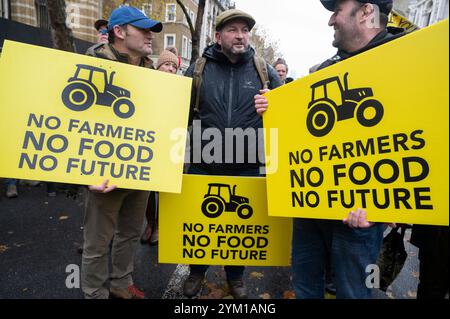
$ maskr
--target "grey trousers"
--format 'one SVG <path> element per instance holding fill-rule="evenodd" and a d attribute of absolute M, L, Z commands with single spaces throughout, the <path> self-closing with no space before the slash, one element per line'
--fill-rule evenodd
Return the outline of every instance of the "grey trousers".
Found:
<path fill-rule="evenodd" d="M 142 228 L 149 195 L 148 191 L 117 189 L 107 194 L 88 192 L 85 208 L 84 227 L 84 240 L 81 273 L 81 280 L 82 290 L 86 298 L 97 298 L 104 299 L 109 297 L 109 289 L 104 285 L 110 278 L 110 287 L 119 288 L 126 288 L 133 283 L 132 276 L 135 252 Z M 112 272 L 109 271 L 109 256 L 111 239 L 113 241 L 111 251 Z"/>

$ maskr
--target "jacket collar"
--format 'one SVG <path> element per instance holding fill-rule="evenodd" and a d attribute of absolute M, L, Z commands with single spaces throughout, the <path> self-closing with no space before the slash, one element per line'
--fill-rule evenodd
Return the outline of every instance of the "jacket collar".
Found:
<path fill-rule="evenodd" d="M 130 60 L 128 54 L 121 53 L 116 50 L 112 44 L 108 44 L 107 48 L 109 49 L 114 57 L 114 60 L 120 62 L 130 64 Z M 153 68 L 153 61 L 148 57 L 142 57 L 139 66 Z"/>
<path fill-rule="evenodd" d="M 380 32 L 364 47 L 360 49 L 353 52 L 347 52 L 339 49 L 336 56 L 340 57 L 340 60 L 342 60 L 353 56 L 361 53 L 368 50 L 385 43 L 390 41 L 397 37 L 399 37 L 405 34 L 405 32 L 400 32 L 396 31 L 399 30 L 403 31 L 405 30 L 396 28 L 396 30 L 386 29 L 385 29 Z"/>

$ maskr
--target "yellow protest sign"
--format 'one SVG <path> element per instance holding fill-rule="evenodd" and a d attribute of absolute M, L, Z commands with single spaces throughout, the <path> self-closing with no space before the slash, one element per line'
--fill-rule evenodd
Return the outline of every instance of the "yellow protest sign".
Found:
<path fill-rule="evenodd" d="M 392 10 L 389 16 L 388 26 L 397 27 L 405 29 L 406 32 L 410 32 L 415 31 L 419 29 L 419 27 L 413 23 L 396 11 Z"/>
<path fill-rule="evenodd" d="M 265 128 L 278 129 L 278 163 L 272 162 L 267 171 L 274 173 L 267 176 L 268 209 L 271 216 L 284 216 L 342 220 L 352 208 L 366 208 L 369 221 L 448 225 L 449 217 L 449 57 L 448 19 L 433 26 L 411 33 L 277 89 L 267 94 L 270 106 L 264 118 Z M 266 143 L 267 152 L 273 154 L 275 150 Z M 388 70 L 394 70 L 400 77 L 392 77 Z"/>
<path fill-rule="evenodd" d="M 180 192 L 181 188 L 185 134 L 187 124 L 191 86 L 191 80 L 183 77 L 102 59 L 8 41 L 5 42 L 0 62 L 0 145 L 2 152 L 0 160 L 0 176 L 5 177 L 92 185 L 99 184 L 106 179 L 120 188 Z M 180 152 L 178 158 L 174 158 L 174 147 Z"/>
<path fill-rule="evenodd" d="M 249 177 L 235 177 L 188 175 L 184 175 L 183 182 L 183 189 L 181 194 L 160 193 L 159 233 L 159 263 L 179 263 L 213 265 L 285 266 L 289 264 L 292 229 L 292 219 L 268 217 L 265 183 L 265 178 Z"/>

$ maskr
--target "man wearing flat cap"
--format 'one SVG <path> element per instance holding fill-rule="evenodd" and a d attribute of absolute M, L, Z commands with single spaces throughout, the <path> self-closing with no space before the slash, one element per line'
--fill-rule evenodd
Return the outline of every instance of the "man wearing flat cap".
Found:
<path fill-rule="evenodd" d="M 89 186 L 85 206 L 84 229 L 84 238 L 81 273 L 82 290 L 86 298 L 106 299 L 111 296 L 115 298 L 128 299 L 141 299 L 145 296 L 133 283 L 132 274 L 134 266 L 134 257 L 143 223 L 149 195 L 148 191 L 124 189 L 116 189 L 116 185 L 108 185 L 108 179 L 101 184 Z M 150 19 L 141 11 L 134 7 L 122 6 L 113 11 L 108 21 L 109 43 L 98 44 L 88 49 L 87 55 L 148 68 L 152 68 L 151 60 L 147 56 L 152 53 L 153 32 L 160 32 L 162 28 L 162 23 Z M 111 254 L 112 272 L 109 271 L 109 256 Z M 106 285 L 109 279 L 109 290 Z M 110 251 L 111 240 L 113 245 Z"/>
<path fill-rule="evenodd" d="M 262 120 L 255 110 L 254 97 L 266 86 L 271 89 L 275 88 L 281 85 L 278 75 L 274 69 L 264 61 L 255 57 L 255 51 L 249 44 L 250 31 L 255 26 L 255 21 L 251 15 L 236 9 L 223 12 L 218 16 L 216 22 L 215 43 L 205 49 L 202 57 L 186 71 L 186 75 L 194 78 L 191 103 L 190 124 L 194 127 L 193 132 L 199 126 L 203 136 L 211 136 L 208 132 L 220 132 L 220 138 L 214 137 L 210 140 L 194 141 L 195 136 L 191 135 L 191 157 L 189 173 L 203 175 L 244 176 L 259 176 L 262 164 L 257 155 L 259 144 L 257 139 L 258 129 L 262 129 Z M 246 298 L 247 294 L 243 279 L 244 266 L 224 266 L 230 291 L 234 298 Z M 193 297 L 200 291 L 208 265 L 191 265 L 190 274 L 184 284 L 184 294 L 189 297 Z M 247 142 L 239 148 L 235 145 L 234 140 L 239 140 L 238 132 L 254 132 L 255 139 L 248 136 L 242 136 Z M 266 71 L 267 79 L 263 79 L 257 68 L 262 65 Z M 208 150 L 214 144 L 214 154 L 219 147 L 220 152 L 211 156 Z M 196 88 L 196 77 L 200 75 L 202 79 Z M 200 72 L 197 66 L 203 63 L 204 67 Z M 192 145 L 201 145 L 201 151 Z M 200 160 L 193 160 L 200 157 Z M 197 151 L 200 156 L 196 156 Z"/>
<path fill-rule="evenodd" d="M 300 299 L 324 299 L 325 285 L 325 269 L 326 261 L 329 257 L 334 275 L 334 282 L 336 290 L 336 297 L 340 299 L 370 299 L 372 291 L 366 284 L 367 274 L 366 270 L 367 266 L 376 264 L 381 247 L 385 225 L 381 223 L 373 223 L 366 220 L 366 210 L 354 208 L 343 221 L 295 218 L 293 225 L 292 258 L 293 282 L 296 297 Z M 387 28 L 388 16 L 392 8 L 392 0 L 320 0 L 324 7 L 333 13 L 328 23 L 335 31 L 333 44 L 338 50 L 336 55 L 319 65 L 317 69 L 319 70 L 393 40 L 405 34 L 403 29 Z M 256 101 L 256 107 L 261 113 L 268 108 L 267 101 L 263 96 L 259 96 Z M 369 79 L 371 74 L 366 74 Z"/>

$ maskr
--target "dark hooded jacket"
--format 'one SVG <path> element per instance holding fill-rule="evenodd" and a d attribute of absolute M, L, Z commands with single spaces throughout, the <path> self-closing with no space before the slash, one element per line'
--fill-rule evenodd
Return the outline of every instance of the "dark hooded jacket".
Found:
<path fill-rule="evenodd" d="M 191 101 L 190 124 L 192 124 L 192 120 L 201 120 L 201 131 L 210 128 L 216 128 L 221 133 L 222 155 L 221 163 L 193 163 L 192 156 L 197 148 L 192 148 L 193 143 L 198 143 L 191 134 L 191 164 L 212 174 L 221 174 L 225 172 L 257 168 L 261 165 L 258 160 L 258 155 L 251 150 L 257 150 L 258 140 L 253 138 L 248 138 L 244 150 L 244 161 L 236 160 L 236 153 L 243 153 L 236 149 L 236 139 L 233 144 L 233 159 L 231 163 L 229 159 L 225 165 L 225 156 L 231 153 L 226 153 L 225 138 L 224 132 L 226 128 L 247 130 L 245 129 L 254 129 L 257 137 L 258 129 L 263 127 L 261 117 L 255 111 L 254 97 L 264 87 L 257 72 L 254 62 L 255 51 L 252 47 L 245 53 L 240 61 L 234 64 L 222 53 L 219 45 L 213 44 L 205 49 L 203 55 L 207 60 L 202 77 L 202 83 L 198 92 L 193 88 Z M 270 82 L 269 89 L 273 89 L 282 85 L 279 77 L 273 67 L 267 64 Z M 200 93 L 199 112 L 193 111 L 197 92 Z M 186 72 L 186 76 L 193 77 L 195 63 Z M 202 148 L 214 139 L 209 136 L 207 140 L 201 142 Z M 256 163 L 254 160 L 256 154 Z"/>

